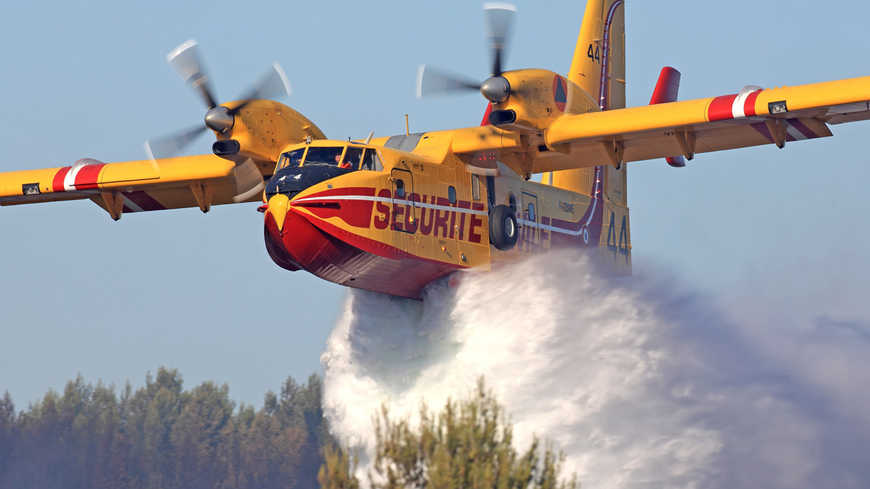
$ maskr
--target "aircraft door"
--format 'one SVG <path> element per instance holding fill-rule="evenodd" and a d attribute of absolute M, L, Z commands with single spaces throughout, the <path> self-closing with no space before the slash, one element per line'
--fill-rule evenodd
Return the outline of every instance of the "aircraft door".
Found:
<path fill-rule="evenodd" d="M 409 170 L 401 169 L 393 169 L 391 173 L 392 191 L 391 219 L 390 228 L 394 233 L 394 242 L 396 246 L 404 250 L 413 244 L 413 236 L 417 231 L 419 223 L 418 219 L 419 209 L 416 204 L 419 200 L 419 196 L 414 191 L 413 175 Z"/>
<path fill-rule="evenodd" d="M 529 251 L 538 246 L 540 239 L 540 215 L 537 195 L 523 190 L 522 195 L 522 208 L 518 210 L 517 215 L 518 219 L 521 219 L 522 227 L 518 242 L 522 250 Z"/>

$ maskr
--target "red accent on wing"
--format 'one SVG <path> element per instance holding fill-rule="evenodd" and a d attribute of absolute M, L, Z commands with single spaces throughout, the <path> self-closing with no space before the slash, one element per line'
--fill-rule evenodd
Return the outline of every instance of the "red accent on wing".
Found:
<path fill-rule="evenodd" d="M 489 122 L 489 118 L 492 111 L 492 105 L 493 104 L 489 103 L 485 111 L 481 124 L 481 126 L 485 126 L 490 124 Z"/>
<path fill-rule="evenodd" d="M 717 97 L 711 102 L 708 112 L 708 118 L 710 122 L 721 120 L 733 119 L 733 105 L 736 98 L 737 94 L 729 95 Z"/>
<path fill-rule="evenodd" d="M 55 175 L 53 179 L 52 186 L 52 190 L 55 192 L 61 192 L 65 190 L 64 185 L 64 181 L 66 176 L 72 167 L 67 166 L 60 169 Z"/>
<path fill-rule="evenodd" d="M 673 102 L 677 101 L 681 75 L 679 71 L 671 67 L 664 67 L 661 71 L 650 101 L 650 105 Z"/>
<path fill-rule="evenodd" d="M 803 135 L 809 139 L 817 138 L 820 137 L 816 134 L 799 120 L 797 119 L 789 119 L 788 122 L 793 127 L 803 134 Z"/>
<path fill-rule="evenodd" d="M 686 162 L 684 156 L 675 156 L 666 158 L 666 162 L 672 167 L 681 168 L 686 166 Z"/>
<path fill-rule="evenodd" d="M 748 117 L 757 115 L 755 109 L 755 104 L 758 97 L 762 90 L 756 90 L 749 95 L 746 100 L 744 106 L 744 114 Z"/>
<path fill-rule="evenodd" d="M 133 191 L 135 192 L 125 193 L 124 196 L 137 205 L 145 211 L 162 210 L 166 208 L 144 191 Z"/>
<path fill-rule="evenodd" d="M 106 164 L 96 164 L 94 165 L 88 165 L 81 168 L 76 175 L 74 185 L 77 190 L 94 189 L 98 187 L 97 183 L 99 174 L 101 170 Z"/>
<path fill-rule="evenodd" d="M 676 102 L 678 98 L 678 94 L 681 76 L 679 71 L 671 67 L 664 67 L 661 71 L 650 101 L 650 105 L 654 105 L 664 103 Z M 680 168 L 686 166 L 685 159 L 681 156 L 673 156 L 666 158 L 666 162 L 672 167 Z"/>

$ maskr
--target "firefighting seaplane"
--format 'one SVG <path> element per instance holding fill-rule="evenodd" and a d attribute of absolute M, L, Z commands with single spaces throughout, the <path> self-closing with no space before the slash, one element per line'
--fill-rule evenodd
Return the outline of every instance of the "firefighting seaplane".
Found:
<path fill-rule="evenodd" d="M 217 103 L 194 41 L 186 42 L 168 54 L 168 61 L 201 96 L 207 108 L 202 125 L 146 143 L 147 160 L 107 163 L 88 158 L 55 168 L 0 173 L 0 202 L 3 206 L 89 198 L 117 221 L 123 214 L 192 207 L 207 213 L 214 205 L 263 201 L 265 247 L 276 264 L 290 271 L 305 270 L 327 280 L 347 286 L 416 299 L 427 284 L 454 271 L 482 267 L 559 247 L 590 247 L 619 269 L 631 267 L 631 244 L 626 185 L 626 163 L 664 158 L 669 166 L 680 167 L 700 153 L 771 144 L 783 148 L 793 142 L 831 136 L 831 125 L 870 119 L 870 77 L 770 89 L 749 86 L 729 95 L 677 102 L 680 72 L 665 67 L 648 106 L 625 108 L 625 0 L 589 0 L 569 71 L 566 75 L 540 69 L 505 70 L 503 62 L 516 8 L 505 4 L 487 4 L 484 10 L 492 57 L 491 76 L 482 82 L 423 65 L 418 72 L 417 87 L 419 97 L 476 90 L 489 102 L 481 126 L 349 141 L 329 140 L 315 123 L 290 107 L 271 100 L 289 93 L 287 78 L 277 64 L 241 100 Z M 210 130 L 216 135 L 211 154 L 175 157 L 196 138 Z M 542 173 L 541 183 L 531 178 Z"/>

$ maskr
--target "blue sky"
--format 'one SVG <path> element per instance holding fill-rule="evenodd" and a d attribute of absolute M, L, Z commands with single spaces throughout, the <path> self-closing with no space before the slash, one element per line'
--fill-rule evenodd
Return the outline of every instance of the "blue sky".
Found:
<path fill-rule="evenodd" d="M 477 95 L 421 101 L 414 98 L 415 67 L 426 62 L 480 78 L 487 72 L 480 3 L 454 0 L 438 2 L 294 2 L 113 2 L 19 3 L 4 8 L 4 57 L 1 171 L 58 166 L 86 156 L 112 162 L 143 158 L 142 141 L 200 121 L 204 111 L 197 97 L 164 62 L 165 53 L 186 39 L 197 38 L 221 101 L 242 93 L 274 60 L 282 63 L 295 91 L 286 102 L 312 119 L 332 138 L 400 133 L 409 112 L 412 131 L 476 125 L 485 105 Z M 20 406 L 77 374 L 111 383 L 141 382 L 145 372 L 163 365 L 179 368 L 190 384 L 209 379 L 229 383 L 234 398 L 259 404 L 266 389 L 276 389 L 288 373 L 301 378 L 320 369 L 318 359 L 340 309 L 346 290 L 300 272 L 291 274 L 272 264 L 262 243 L 262 218 L 253 205 L 222 206 L 205 215 L 194 209 L 126 216 L 117 224 L 91 202 L 0 208 L 0 339 L 0 391 L 8 389 Z M 680 171 L 658 160 L 630 165 L 629 198 L 636 267 L 665 266 L 726 308 L 748 297 L 769 307 L 759 312 L 780 319 L 798 316 L 868 323 L 870 310 L 864 297 L 870 288 L 870 234 L 867 229 L 865 187 L 870 172 L 866 146 L 870 123 L 834 127 L 835 138 L 794 144 L 781 151 L 772 146 L 700 156 Z M 768 87 L 870 75 L 865 21 L 870 9 L 864 2 L 846 2 L 837 10 L 809 1 L 654 2 L 634 0 L 627 7 L 629 105 L 646 104 L 660 68 L 668 64 L 683 71 L 681 99 L 734 93 L 748 83 Z M 506 66 L 545 68 L 564 73 L 569 66 L 584 7 L 583 1 L 517 1 L 519 13 Z M 207 152 L 211 142 L 205 137 L 192 152 Z"/>

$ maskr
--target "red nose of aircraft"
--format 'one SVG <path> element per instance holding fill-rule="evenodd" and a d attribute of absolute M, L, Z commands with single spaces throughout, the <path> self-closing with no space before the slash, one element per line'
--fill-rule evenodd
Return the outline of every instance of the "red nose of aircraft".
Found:
<path fill-rule="evenodd" d="M 293 210 L 289 199 L 286 195 L 278 194 L 270 197 L 265 214 L 265 242 L 268 253 L 275 263 L 283 268 L 293 271 L 303 269 L 322 277 L 328 276 L 331 280 L 342 281 L 350 278 L 333 275 L 350 275 L 341 272 L 335 265 L 345 261 L 352 255 L 360 252 L 356 249 L 320 230 L 301 214 Z"/>

